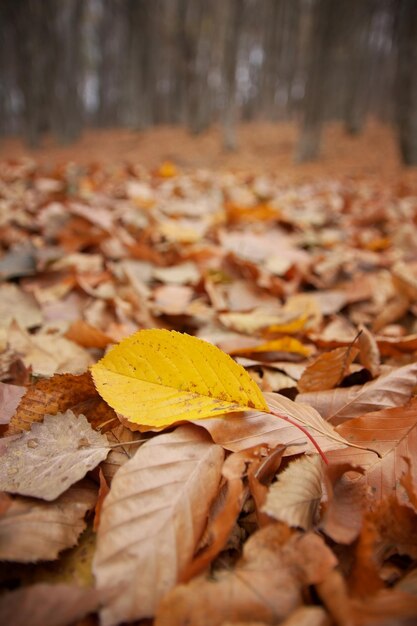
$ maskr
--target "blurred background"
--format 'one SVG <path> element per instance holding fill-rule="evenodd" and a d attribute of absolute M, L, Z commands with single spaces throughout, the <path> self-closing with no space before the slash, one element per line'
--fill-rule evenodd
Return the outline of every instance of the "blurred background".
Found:
<path fill-rule="evenodd" d="M 76 140 L 84 129 L 100 128 L 125 129 L 138 134 L 154 126 L 178 126 L 197 136 L 216 126 L 223 151 L 239 149 L 239 128 L 247 122 L 295 123 L 299 132 L 291 154 L 297 162 L 313 160 L 319 155 L 322 136 L 328 122 L 338 122 L 346 135 L 358 136 L 371 118 L 389 127 L 404 165 L 417 164 L 417 0 L 2 0 L 0 4 L 0 130 L 3 137 L 18 135 L 31 147 L 39 146 L 46 136 L 65 145 Z"/>

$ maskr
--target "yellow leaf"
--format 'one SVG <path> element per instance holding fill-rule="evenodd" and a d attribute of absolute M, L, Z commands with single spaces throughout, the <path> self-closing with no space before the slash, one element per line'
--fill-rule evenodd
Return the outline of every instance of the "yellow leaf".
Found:
<path fill-rule="evenodd" d="M 233 350 L 230 354 L 239 354 L 239 355 L 256 353 L 277 352 L 285 352 L 299 354 L 305 356 L 310 356 L 312 352 L 311 348 L 302 344 L 300 341 L 292 337 L 287 336 L 262 343 L 256 346 Z"/>
<path fill-rule="evenodd" d="M 192 336 L 162 329 L 142 330 L 127 338 L 107 353 L 91 370 L 97 390 L 110 406 L 136 424 L 153 427 L 164 427 L 183 420 L 189 421 L 255 408 L 259 410 L 270 412 L 261 391 L 243 367 L 214 345 Z"/>
<path fill-rule="evenodd" d="M 176 176 L 178 172 L 176 167 L 173 163 L 169 161 L 164 161 L 160 166 L 157 173 L 160 177 L 165 178 L 170 178 Z"/>

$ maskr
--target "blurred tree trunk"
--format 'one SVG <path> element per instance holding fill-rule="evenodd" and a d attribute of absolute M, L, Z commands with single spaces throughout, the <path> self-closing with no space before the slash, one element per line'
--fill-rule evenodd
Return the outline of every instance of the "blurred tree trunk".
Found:
<path fill-rule="evenodd" d="M 232 151 L 237 149 L 236 124 L 237 119 L 236 100 L 236 77 L 238 58 L 238 53 L 240 34 L 243 20 L 244 0 L 229 0 L 228 4 L 229 10 L 229 16 L 227 20 L 227 24 L 224 55 L 224 86 L 225 96 L 223 111 L 223 145 L 226 150 Z"/>
<path fill-rule="evenodd" d="M 337 8 L 337 4 L 332 0 L 316 0 L 312 21 L 311 58 L 307 79 L 304 103 L 304 114 L 301 137 L 297 148 L 296 161 L 301 162 L 313 160 L 318 156 L 323 123 L 326 110 L 327 86 L 328 66 L 330 58 L 330 49 L 333 21 L 333 14 Z"/>
<path fill-rule="evenodd" d="M 348 0 L 346 14 L 347 22 L 345 27 L 347 31 L 347 77 L 345 107 L 345 113 L 344 117 L 346 130 L 350 135 L 355 135 L 361 132 L 366 114 L 369 79 L 369 64 L 368 49 L 369 33 L 372 16 L 373 4 L 367 0 Z"/>
<path fill-rule="evenodd" d="M 398 0 L 398 56 L 396 92 L 397 110 L 397 120 L 401 155 L 404 163 L 408 165 L 417 165 L 417 2 L 413 0 Z"/>

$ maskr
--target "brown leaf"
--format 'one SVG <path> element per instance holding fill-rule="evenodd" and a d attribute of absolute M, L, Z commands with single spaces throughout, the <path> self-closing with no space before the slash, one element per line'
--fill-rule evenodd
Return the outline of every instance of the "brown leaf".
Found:
<path fill-rule="evenodd" d="M 340 388 L 332 390 L 299 394 L 295 402 L 305 403 L 315 408 L 325 420 L 330 420 L 335 424 L 339 424 L 347 420 L 375 410 L 404 405 L 410 398 L 417 381 L 417 362 L 396 369 L 362 386 L 356 386 L 348 388 Z"/>
<path fill-rule="evenodd" d="M 16 497 L 10 507 L 0 519 L 0 560 L 28 563 L 43 560 L 54 560 L 62 550 L 74 546 L 79 536 L 85 527 L 84 517 L 86 513 L 94 508 L 97 495 L 96 486 L 85 480 L 73 486 L 54 502 L 40 502 L 32 498 Z"/>
<path fill-rule="evenodd" d="M 369 370 L 373 377 L 375 377 L 379 375 L 381 363 L 381 358 L 380 353 L 376 339 L 372 334 L 365 326 L 361 326 L 359 338 L 358 340 L 360 353 L 359 354 L 359 359 L 362 365 Z"/>
<path fill-rule="evenodd" d="M 89 324 L 83 320 L 77 320 L 72 322 L 65 334 L 66 338 L 85 348 L 106 348 L 109 344 L 113 343 L 113 339 L 104 333 L 99 329 Z"/>
<path fill-rule="evenodd" d="M 334 569 L 320 582 L 316 586 L 316 590 L 324 605 L 325 605 L 337 626 L 355 626 L 353 619 L 353 613 L 346 583 L 342 575 L 338 570 Z"/>
<path fill-rule="evenodd" d="M 417 520 L 417 514 L 410 508 L 400 504 L 391 496 L 379 502 L 375 509 L 366 514 L 360 536 L 356 545 L 354 565 L 350 574 L 351 586 L 360 596 L 369 595 L 383 586 L 382 580 L 379 575 L 381 567 L 390 557 L 401 555 L 407 555 L 414 561 L 417 557 L 417 542 L 415 531 Z"/>
<path fill-rule="evenodd" d="M 15 414 L 10 423 L 7 434 L 15 434 L 25 430 L 29 430 L 34 422 L 41 422 L 46 414 L 56 414 L 70 409 L 77 415 L 81 413 L 85 414 L 95 429 L 100 428 L 105 422 L 110 421 L 109 426 L 119 424 L 115 412 L 99 397 L 89 372 L 80 375 L 66 374 L 56 374 L 52 378 L 39 380 L 27 390 L 20 403 Z"/>
<path fill-rule="evenodd" d="M 0 285 L 0 327 L 7 328 L 14 319 L 21 328 L 32 328 L 40 325 L 43 321 L 43 317 L 40 309 L 34 297 L 30 294 L 25 293 L 14 284 L 5 283 Z"/>
<path fill-rule="evenodd" d="M 111 490 L 104 503 L 98 532 L 94 571 L 98 588 L 103 589 L 114 584 L 123 586 L 123 593 L 108 601 L 102 613 L 103 622 L 106 626 L 153 615 L 156 605 L 164 594 L 175 585 L 191 558 L 204 528 L 211 503 L 217 492 L 223 459 L 223 449 L 210 442 L 203 430 L 191 426 L 177 428 L 173 433 L 160 435 L 146 442 L 126 464 L 121 467 L 113 479 Z"/>
<path fill-rule="evenodd" d="M 107 483 L 101 468 L 99 470 L 99 480 L 100 480 L 98 496 L 96 505 L 95 509 L 95 513 L 93 527 L 94 531 L 97 531 L 99 526 L 101 514 L 102 509 L 104 501 L 110 490 L 110 488 Z"/>
<path fill-rule="evenodd" d="M 349 463 L 365 468 L 364 477 L 358 479 L 358 483 L 364 483 L 370 488 L 373 499 L 376 502 L 385 496 L 394 494 L 401 503 L 407 500 L 400 482 L 401 478 L 408 470 L 407 459 L 410 459 L 417 446 L 417 399 L 413 399 L 406 406 L 368 413 L 363 416 L 346 422 L 338 428 L 338 432 L 351 442 L 363 446 L 368 446 L 378 451 L 381 457 L 370 451 L 356 449 L 352 448 L 347 451 L 336 451 L 328 453 L 328 458 L 332 465 L 339 465 Z M 414 464 L 412 478 L 413 484 L 417 486 L 417 469 Z"/>
<path fill-rule="evenodd" d="M 272 448 L 278 445 L 287 445 L 285 456 L 305 452 L 315 452 L 315 449 L 304 433 L 283 419 L 271 414 L 250 411 L 216 418 L 211 418 L 199 421 L 198 425 L 208 430 L 215 442 L 220 444 L 228 450 L 237 451 L 243 450 L 264 444 Z M 348 443 L 333 427 L 322 419 L 314 408 L 294 402 L 280 394 L 266 393 L 265 396 L 270 407 L 285 417 L 289 418 L 307 429 L 312 435 L 323 451 L 347 447 Z"/>
<path fill-rule="evenodd" d="M 289 530 L 279 524 L 272 524 L 255 533 L 245 544 L 242 558 L 233 570 L 218 572 L 209 578 L 196 578 L 186 585 L 179 585 L 163 598 L 156 615 L 155 626 L 181 626 L 188 623 L 194 626 L 220 626 L 226 621 L 244 621 L 259 620 L 268 624 L 273 624 L 283 619 L 302 603 L 302 590 L 304 586 L 320 583 L 335 566 L 337 562 L 332 552 L 325 545 L 322 539 L 312 533 L 301 535 L 297 533 L 289 537 Z"/>
<path fill-rule="evenodd" d="M 323 532 L 337 543 L 350 544 L 358 537 L 361 529 L 363 513 L 366 500 L 366 486 L 361 479 L 362 469 L 347 464 L 345 465 L 331 465 L 326 468 L 326 489 L 328 500 L 325 512 L 319 526 Z"/>
<path fill-rule="evenodd" d="M 0 459 L 3 471 L 0 477 L 0 489 L 6 492 L 39 498 L 49 501 L 53 501 L 73 484 L 81 479 L 105 459 L 109 451 L 107 437 L 93 430 L 84 416 L 75 417 L 71 410 L 55 416 L 46 415 L 42 423 L 33 424 L 31 431 L 16 436 L 3 438 L 0 442 Z"/>
<path fill-rule="evenodd" d="M 346 347 L 338 348 L 322 354 L 311 363 L 306 368 L 298 382 L 298 388 L 301 393 L 305 392 L 325 390 L 335 388 L 349 371 L 349 367 L 359 353 L 358 349 L 350 345 Z"/>
<path fill-rule="evenodd" d="M 357 601 L 353 604 L 355 625 L 360 626 L 412 626 L 416 623 L 417 617 L 417 604 L 415 595 L 398 590 L 387 590 L 383 589 L 371 598 L 361 601 Z"/>
<path fill-rule="evenodd" d="M 112 449 L 106 459 L 102 462 L 101 467 L 105 480 L 110 484 L 114 476 L 118 469 L 128 461 L 136 452 L 139 447 L 145 440 L 141 435 L 124 426 L 125 425 L 119 423 L 110 430 L 106 431 L 107 438 Z"/>
<path fill-rule="evenodd" d="M 324 474 L 323 462 L 319 455 L 313 457 L 305 456 L 292 462 L 284 471 L 279 474 L 277 482 L 273 483 L 269 489 L 263 511 L 273 518 L 286 523 L 290 526 L 299 527 L 305 530 L 310 530 L 317 520 L 318 511 L 322 495 L 322 485 Z"/>
<path fill-rule="evenodd" d="M 15 385 L 7 384 L 0 382 L 0 424 L 8 424 L 13 416 L 20 401 L 26 391 L 25 387 Z"/>
<path fill-rule="evenodd" d="M 64 626 L 76 623 L 88 614 L 96 612 L 100 606 L 102 594 L 98 590 L 62 584 L 46 584 L 40 583 L 4 593 L 0 598 L 0 623 L 11 626 Z"/>
<path fill-rule="evenodd" d="M 56 373 L 67 373 L 78 374 L 84 372 L 93 361 L 89 353 L 73 342 L 57 334 L 53 335 L 46 332 L 40 332 L 35 335 L 31 335 L 13 321 L 8 330 L 7 338 L 9 347 L 21 356 L 24 363 L 27 367 L 31 366 L 34 373 L 39 376 L 48 377 Z"/>

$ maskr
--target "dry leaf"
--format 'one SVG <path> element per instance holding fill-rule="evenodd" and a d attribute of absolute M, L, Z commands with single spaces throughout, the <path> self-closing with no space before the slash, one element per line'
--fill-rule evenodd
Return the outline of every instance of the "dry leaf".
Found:
<path fill-rule="evenodd" d="M 381 357 L 376 338 L 372 334 L 365 326 L 360 326 L 360 334 L 358 339 L 359 349 L 359 359 L 362 365 L 367 368 L 374 378 L 379 375 L 381 364 Z"/>
<path fill-rule="evenodd" d="M 86 373 L 77 376 L 72 374 L 55 375 L 51 378 L 38 380 L 35 384 L 28 388 L 19 405 L 15 414 L 10 422 L 7 434 L 15 434 L 24 430 L 29 430 L 34 422 L 41 422 L 46 414 L 55 414 L 70 409 L 77 415 L 81 413 L 85 414 L 95 429 L 100 428 L 106 421 L 111 426 L 119 423 L 114 411 L 103 401 L 96 391 L 90 373 Z"/>
<path fill-rule="evenodd" d="M 46 415 L 42 423 L 33 424 L 31 431 L 18 435 L 0 440 L 0 455 L 3 471 L 0 477 L 0 489 L 10 493 L 40 498 L 49 501 L 53 501 L 73 484 L 81 479 L 105 459 L 109 451 L 107 438 L 93 430 L 83 414 L 77 417 L 69 410 L 65 413 L 54 415 Z"/>
<path fill-rule="evenodd" d="M 417 399 L 413 399 L 410 403 L 402 407 L 387 409 L 380 411 L 367 413 L 363 416 L 348 421 L 337 428 L 338 432 L 352 443 L 371 447 L 378 451 L 380 457 L 370 451 L 351 448 L 347 454 L 342 450 L 331 452 L 327 455 L 331 464 L 338 465 L 349 463 L 365 468 L 365 473 L 358 481 L 363 482 L 369 487 L 375 502 L 388 495 L 395 494 L 400 501 L 405 501 L 405 494 L 401 484 L 401 477 L 409 471 L 407 460 L 410 460 L 417 445 Z M 417 467 L 414 463 L 410 476 L 413 486 L 417 488 Z"/>
<path fill-rule="evenodd" d="M 305 530 L 311 529 L 316 522 L 322 494 L 322 487 L 324 472 L 322 459 L 317 455 L 313 457 L 306 456 L 294 461 L 282 472 L 278 476 L 277 482 L 273 483 L 269 489 L 266 501 L 262 511 L 275 519 L 286 523 L 290 526 L 299 527 Z"/>
<path fill-rule="evenodd" d="M 100 606 L 102 594 L 98 590 L 62 584 L 46 584 L 41 583 L 7 592 L 0 596 L 0 623 L 10 626 L 55 626 L 65 626 L 76 623 L 88 614 L 96 612 Z"/>
<path fill-rule="evenodd" d="M 355 625 L 360 626 L 412 626 L 416 623 L 417 617 L 417 604 L 415 595 L 404 592 L 396 589 L 388 590 L 383 589 L 372 597 L 362 601 L 358 601 L 353 604 Z"/>
<path fill-rule="evenodd" d="M 329 352 L 322 354 L 307 366 L 298 382 L 298 388 L 301 393 L 305 392 L 332 389 L 338 385 L 349 371 L 349 367 L 359 353 L 358 349 L 350 345 L 347 347 L 337 348 Z"/>
<path fill-rule="evenodd" d="M 286 456 L 304 452 L 312 452 L 317 450 L 300 429 L 302 427 L 308 431 L 323 452 L 347 447 L 349 443 L 328 423 L 323 420 L 316 410 L 309 406 L 296 403 L 281 395 L 267 392 L 265 396 L 270 407 L 281 416 L 251 411 L 214 418 L 208 418 L 196 423 L 207 430 L 215 441 L 228 450 L 237 451 L 248 449 L 263 444 L 273 448 L 278 445 L 287 445 Z"/>
<path fill-rule="evenodd" d="M 104 333 L 99 329 L 89 324 L 83 320 L 77 320 L 72 322 L 65 334 L 66 338 L 85 348 L 106 348 L 109 344 L 113 343 L 113 339 Z"/>
<path fill-rule="evenodd" d="M 296 402 L 305 403 L 315 408 L 325 420 L 331 420 L 333 424 L 339 424 L 346 420 L 362 415 L 368 412 L 391 407 L 400 406 L 406 403 L 410 398 L 417 381 L 417 362 L 396 369 L 364 385 L 318 392 L 303 393 L 297 396 Z"/>
<path fill-rule="evenodd" d="M 186 585 L 179 585 L 164 597 L 156 615 L 155 626 L 181 626 L 188 623 L 194 626 L 220 626 L 226 621 L 251 621 L 260 620 L 268 624 L 274 624 L 288 616 L 294 609 L 302 604 L 302 590 L 304 586 L 320 583 L 335 566 L 337 562 L 330 549 L 326 547 L 322 539 L 310 532 L 304 535 L 295 534 L 289 538 L 289 532 L 278 524 L 272 524 L 253 534 L 244 546 L 243 557 L 232 571 L 220 571 L 208 578 L 198 577 Z"/>
<path fill-rule="evenodd" d="M 15 413 L 17 407 L 26 391 L 25 387 L 15 385 L 7 384 L 0 382 L 0 424 L 8 424 Z"/>
<path fill-rule="evenodd" d="M 32 328 L 41 325 L 43 318 L 41 311 L 33 295 L 24 292 L 13 284 L 4 283 L 0 285 L 0 327 L 7 328 L 14 319 L 21 328 Z"/>
<path fill-rule="evenodd" d="M 97 549 L 94 562 L 94 572 L 98 588 L 103 589 L 114 584 L 123 586 L 123 592 L 108 601 L 102 613 L 102 624 L 106 626 L 152 616 L 161 597 L 174 586 L 190 561 L 206 524 L 209 509 L 218 489 L 223 459 L 223 449 L 209 441 L 204 431 L 193 426 L 187 426 L 151 439 L 136 452 L 135 456 L 122 466 L 113 479 L 111 490 L 103 505 L 97 539 Z"/>
<path fill-rule="evenodd" d="M 54 560 L 62 550 L 74 546 L 79 536 L 86 526 L 84 519 L 86 512 L 94 508 L 97 496 L 96 486 L 85 480 L 80 483 L 71 487 L 54 502 L 40 502 L 32 498 L 18 497 L 14 498 L 11 506 L 0 519 L 0 560 L 28 563 L 43 560 Z"/>
<path fill-rule="evenodd" d="M 100 394 L 114 409 L 134 423 L 149 426 L 167 426 L 181 420 L 198 420 L 215 414 L 239 411 L 249 407 L 267 410 L 267 406 L 260 390 L 244 369 L 216 347 L 195 337 L 173 331 L 154 329 L 143 330 L 124 340 L 104 356 L 92 369 L 93 379 Z"/>
<path fill-rule="evenodd" d="M 358 536 L 361 529 L 363 513 L 366 502 L 366 485 L 360 480 L 363 472 L 360 468 L 348 465 L 332 465 L 326 468 L 326 489 L 328 501 L 320 525 L 321 530 L 335 542 L 343 544 L 351 544 Z"/>

